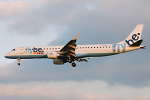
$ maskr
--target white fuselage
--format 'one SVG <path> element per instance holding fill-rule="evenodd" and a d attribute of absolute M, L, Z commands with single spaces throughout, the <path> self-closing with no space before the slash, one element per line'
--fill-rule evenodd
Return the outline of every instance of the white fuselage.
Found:
<path fill-rule="evenodd" d="M 78 45 L 75 51 L 76 56 L 77 58 L 92 57 L 96 57 L 107 56 L 111 55 L 118 54 L 134 50 L 139 49 L 143 46 L 135 47 L 126 46 L 126 44 L 98 44 L 96 45 Z M 18 59 L 30 59 L 43 58 L 47 58 L 47 53 L 50 52 L 58 52 L 64 47 L 62 46 L 47 46 L 45 47 L 22 47 L 14 49 L 4 56 L 7 58 L 14 59 L 20 58 Z"/>

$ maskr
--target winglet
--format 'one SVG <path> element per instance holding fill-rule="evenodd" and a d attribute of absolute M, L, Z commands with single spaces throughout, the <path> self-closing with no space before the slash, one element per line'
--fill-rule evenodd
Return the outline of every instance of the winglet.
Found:
<path fill-rule="evenodd" d="M 77 40 L 78 37 L 80 33 L 80 31 L 75 38 L 71 40 Z"/>

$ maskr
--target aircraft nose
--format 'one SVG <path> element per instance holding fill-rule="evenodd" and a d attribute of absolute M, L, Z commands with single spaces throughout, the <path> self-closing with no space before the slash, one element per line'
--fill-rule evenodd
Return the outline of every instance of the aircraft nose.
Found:
<path fill-rule="evenodd" d="M 8 58 L 9 58 L 9 53 L 8 53 L 3 57 Z"/>

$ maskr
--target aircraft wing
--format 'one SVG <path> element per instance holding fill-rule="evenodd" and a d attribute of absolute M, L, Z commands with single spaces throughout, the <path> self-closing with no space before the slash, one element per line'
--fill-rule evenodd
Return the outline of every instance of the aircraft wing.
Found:
<path fill-rule="evenodd" d="M 62 55 L 66 55 L 67 57 L 71 57 L 69 56 L 76 58 L 75 52 L 77 44 L 76 46 L 76 43 L 77 39 L 80 33 L 81 32 L 79 32 L 76 37 L 68 42 L 60 51 L 60 52 Z"/>

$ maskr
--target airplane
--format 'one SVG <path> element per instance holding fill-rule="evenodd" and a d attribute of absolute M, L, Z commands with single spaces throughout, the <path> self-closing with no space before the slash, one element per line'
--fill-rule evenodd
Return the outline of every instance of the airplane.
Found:
<path fill-rule="evenodd" d="M 103 44 L 85 45 L 77 45 L 76 42 L 80 33 L 80 32 L 78 33 L 76 37 L 71 40 L 64 46 L 54 46 L 36 47 L 22 47 L 16 48 L 11 51 L 5 55 L 5 58 L 13 59 L 17 59 L 18 61 L 18 65 L 20 65 L 21 58 L 22 59 L 33 59 L 44 58 L 53 59 L 53 63 L 57 65 L 60 65 L 68 62 L 72 64 L 73 67 L 77 66 L 76 65 L 75 61 L 82 62 L 88 62 L 87 59 L 90 59 L 94 57 L 101 57 L 114 55 L 123 53 L 139 49 L 144 48 L 147 46 L 145 45 L 141 45 L 142 41 L 143 41 L 141 38 L 143 28 L 143 24 L 140 24 L 136 26 L 136 27 L 126 39 L 120 42 L 112 44 Z"/>

